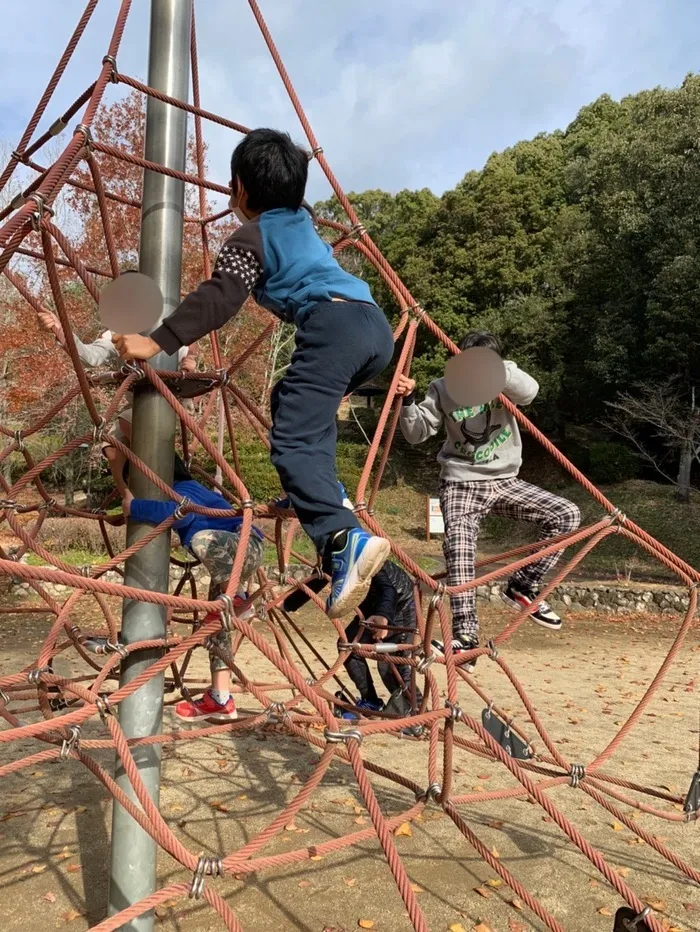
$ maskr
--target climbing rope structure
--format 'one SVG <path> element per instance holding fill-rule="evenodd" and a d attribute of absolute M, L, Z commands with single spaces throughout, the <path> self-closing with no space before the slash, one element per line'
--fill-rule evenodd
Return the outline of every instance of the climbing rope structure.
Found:
<path fill-rule="evenodd" d="M 0 766 L 0 777 L 57 759 L 85 767 L 181 867 L 192 874 L 191 883 L 172 883 L 93 927 L 108 932 L 166 901 L 189 896 L 209 903 L 229 931 L 243 928 L 233 908 L 217 891 L 218 878 L 274 870 L 375 838 L 382 848 L 414 929 L 429 928 L 396 846 L 392 831 L 430 806 L 440 807 L 466 842 L 549 930 L 563 926 L 480 839 L 469 816 L 479 804 L 496 799 L 528 799 L 536 804 L 627 903 L 639 926 L 662 932 L 663 922 L 552 801 L 550 789 L 567 784 L 594 802 L 696 884 L 700 872 L 626 814 L 629 807 L 668 822 L 691 822 L 698 817 L 698 789 L 684 797 L 617 777 L 605 769 L 662 684 L 682 646 L 695 615 L 700 574 L 623 515 L 506 398 L 501 401 L 520 423 L 602 508 L 600 520 L 563 538 L 524 546 L 482 562 L 474 587 L 501 579 L 541 557 L 577 545 L 574 554 L 541 593 L 544 599 L 598 544 L 612 534 L 622 535 L 669 569 L 689 592 L 689 605 L 670 650 L 641 699 L 613 739 L 592 760 L 571 762 L 532 704 L 506 657 L 508 641 L 529 616 L 525 609 L 487 645 L 457 658 L 433 653 L 431 638 L 452 639 L 446 600 L 454 589 L 423 571 L 401 548 L 392 544 L 394 557 L 414 577 L 419 630 L 401 654 L 377 653 L 374 645 L 347 645 L 342 624 L 334 622 L 341 643 L 336 657 L 324 658 L 306 638 L 303 652 L 290 650 L 293 621 L 281 609 L 285 595 L 301 587 L 322 611 L 322 601 L 307 587 L 317 568 L 293 550 L 297 524 L 292 513 L 252 500 L 238 466 L 233 411 L 250 424 L 265 445 L 269 419 L 237 383 L 237 374 L 254 351 L 269 339 L 277 323 L 272 321 L 233 361 L 223 361 L 215 333 L 210 336 L 215 370 L 190 373 L 157 371 L 148 365 L 127 367 L 99 380 L 85 371 L 76 350 L 58 271 L 70 269 L 97 302 L 101 285 L 119 274 L 109 205 L 120 200 L 99 164 L 102 155 L 174 177 L 200 190 L 201 214 L 185 221 L 198 224 L 202 237 L 202 279 L 211 273 L 207 230 L 222 214 L 207 216 L 205 191 L 228 193 L 227 188 L 204 177 L 203 123 L 210 120 L 239 134 L 247 128 L 201 108 L 194 23 L 191 42 L 192 104 L 170 98 L 117 69 L 119 49 L 131 2 L 123 0 L 97 78 L 41 137 L 33 137 L 98 2 L 90 0 L 0 181 L 3 190 L 19 165 L 37 176 L 0 215 L 0 270 L 37 312 L 43 308 L 42 297 L 27 286 L 16 268 L 29 257 L 44 263 L 50 300 L 62 324 L 75 378 L 60 401 L 20 431 L 0 424 L 4 442 L 0 458 L 22 456 L 27 465 L 17 482 L 1 478 L 0 521 L 20 542 L 14 554 L 0 548 L 0 574 L 28 583 L 53 621 L 35 661 L 15 674 L 0 676 L 1 744 L 37 742 L 36 752 Z M 202 448 L 222 471 L 221 491 L 243 517 L 241 544 L 223 601 L 202 599 L 187 570 L 172 595 L 138 589 L 104 579 L 107 572 L 121 572 L 125 560 L 173 525 L 171 517 L 120 554 L 111 551 L 106 527 L 120 518 L 61 505 L 46 490 L 41 476 L 80 445 L 102 442 L 128 391 L 146 381 L 167 400 L 182 425 L 184 453 L 196 469 L 196 448 Z M 133 757 L 134 745 L 264 730 L 271 736 L 305 743 L 318 754 L 310 776 L 276 818 L 238 850 L 201 856 L 190 851 L 148 796 Z M 357 517 L 373 532 L 387 537 L 373 510 L 399 419 L 398 377 L 410 371 L 418 328 L 425 328 L 453 354 L 458 350 L 401 282 L 365 230 L 325 159 L 255 0 L 247 0 L 307 137 L 311 158 L 317 161 L 348 217 L 345 224 L 326 221 L 336 253 L 354 249 L 386 282 L 401 309 L 395 332 L 397 362 L 355 495 Z M 260 708 L 241 720 L 128 741 L 118 723 L 118 705 L 152 677 L 166 672 L 170 687 L 191 695 L 185 675 L 193 651 L 206 644 L 231 667 L 238 689 Z M 186 110 L 194 121 L 198 173 L 184 175 L 102 142 L 92 133 L 95 117 L 112 82 Z M 351 649 L 370 659 L 410 665 L 424 698 L 410 720 L 380 713 L 349 723 L 333 715 L 338 702 L 331 687 Z M 304 809 L 331 766 L 345 764 L 363 800 L 372 825 L 318 845 L 267 856 L 264 849 Z M 107 267 L 87 266 L 54 221 L 52 206 L 63 189 L 79 183 L 97 198 L 103 227 Z M 50 514 L 76 516 L 99 523 L 111 557 L 105 563 L 76 569 L 42 545 L 42 525 Z M 278 549 L 279 577 L 259 572 L 257 589 L 249 595 L 262 622 L 252 624 L 233 613 L 232 603 L 254 517 Z M 113 599 L 126 597 L 167 607 L 168 639 L 120 646 Z M 429 749 L 426 778 L 421 784 L 371 761 L 372 740 L 398 738 L 408 722 L 423 726 L 422 738 L 403 739 L 407 754 L 422 743 Z M 77 397 L 84 402 L 93 427 L 36 462 L 26 441 L 41 432 Z M 494 761 L 513 784 L 508 790 L 455 795 L 453 782 L 456 756 Z M 233 632 L 234 652 L 245 641 L 280 672 L 280 684 L 258 684 L 210 639 L 222 625 Z M 517 697 L 518 708 L 507 715 L 464 666 L 479 655 L 492 664 Z M 127 685 L 118 687 L 118 665 L 125 652 L 159 648 L 163 656 Z M 129 778 L 136 802 L 129 798 L 93 756 L 97 748 L 114 748 Z M 228 430 L 232 464 L 223 458 L 206 428 L 219 398 Z M 406 797 L 405 811 L 387 816 L 374 795 L 377 780 L 390 781 Z M 209 396 L 197 421 L 183 404 L 183 383 L 195 379 Z M 111 434 L 111 442 L 169 498 L 181 499 L 127 447 Z M 40 149 L 64 131 L 70 139 L 48 168 L 34 160 Z M 59 676 L 53 666 L 59 654 L 81 660 L 86 674 L 77 677 Z M 90 631 L 81 630 L 72 616 L 88 602 L 96 619 Z M 309 569 L 306 578 L 290 580 L 286 570 L 292 558 Z M 86 645 L 97 634 L 104 638 L 108 651 L 97 657 Z M 31 622 L 36 600 L 12 607 Z M 459 698 L 458 687 L 475 699 L 476 718 Z M 62 605 L 47 584 L 70 587 Z M 88 722 L 103 734 L 99 739 L 80 737 Z M 75 172 L 87 165 L 91 182 L 76 181 Z M 183 510 L 222 515 L 184 502 Z M 20 558 L 35 553 L 44 565 L 31 565 Z M 438 686 L 438 675 L 446 680 L 446 701 Z"/>

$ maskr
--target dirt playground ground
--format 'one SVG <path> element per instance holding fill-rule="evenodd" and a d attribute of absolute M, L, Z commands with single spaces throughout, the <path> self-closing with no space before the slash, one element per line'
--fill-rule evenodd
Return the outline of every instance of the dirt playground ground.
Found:
<path fill-rule="evenodd" d="M 50 929 L 85 930 L 106 916 L 111 802 L 93 776 L 77 761 L 44 765 L 6 777 L 0 783 L 0 932 L 42 932 Z M 525 686 L 548 731 L 570 761 L 588 762 L 609 742 L 641 696 L 664 658 L 679 623 L 679 618 L 570 616 L 561 635 L 524 625 L 503 652 Z M 231 854 L 275 816 L 309 774 L 318 753 L 300 741 L 264 731 L 235 738 L 229 734 L 164 747 L 161 812 L 183 843 L 194 853 Z M 377 840 L 328 856 L 236 880 L 209 880 L 229 903 L 247 932 L 278 930 L 403 932 L 412 928 Z M 610 932 L 621 899 L 538 806 L 522 800 L 463 807 L 462 814 L 477 835 L 570 932 Z M 433 804 L 395 840 L 431 930 L 470 930 L 482 924 L 495 932 L 517 932 L 544 927 L 495 877 L 439 808 Z M 700 694 L 700 648 L 696 626 L 657 696 L 605 772 L 685 796 L 698 763 L 698 698 Z M 551 792 L 552 799 L 645 901 L 649 901 L 669 929 L 700 930 L 700 889 L 582 793 L 566 785 Z M 315 844 L 371 825 L 350 768 L 339 762 L 332 766 L 306 810 L 262 852 L 272 854 Z M 19 671 L 35 657 L 48 623 L 45 616 L 0 616 L 0 673 Z M 378 736 L 362 743 L 364 756 L 427 784 L 427 742 Z M 223 929 L 223 923 L 206 904 L 183 899 L 158 908 L 156 927 L 163 932 L 206 932 Z M 502 766 L 458 750 L 455 794 L 514 787 L 515 782 Z M 700 863 L 700 825 L 665 822 L 623 807 L 695 867 Z M 475 672 L 478 682 L 534 735 L 515 693 L 496 665 L 482 657 Z M 400 813 L 414 802 L 408 791 L 378 777 L 370 777 L 385 815 Z M 305 632 L 329 659 L 334 655 L 332 628 L 316 615 L 303 621 Z M 243 647 L 238 662 L 254 679 L 280 681 L 254 649 Z M 159 884 L 192 879 L 167 854 L 159 854 Z M 0 745 L 0 765 L 41 749 L 36 741 Z M 478 718 L 484 704 L 463 684 L 460 698 L 465 711 Z M 492 610 L 484 615 L 486 635 L 502 629 L 506 614 Z M 98 719 L 83 729 L 83 738 L 104 736 Z M 198 650 L 194 670 L 204 675 L 207 657 Z M 244 713 L 257 705 L 245 695 L 239 704 Z M 113 754 L 95 755 L 111 771 Z M 82 671 L 65 660 L 56 672 Z M 167 710 L 166 728 L 177 728 Z"/>

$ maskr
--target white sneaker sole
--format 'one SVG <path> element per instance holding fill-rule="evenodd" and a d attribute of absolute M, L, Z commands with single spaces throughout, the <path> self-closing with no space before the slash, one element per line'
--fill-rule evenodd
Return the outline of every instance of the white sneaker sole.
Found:
<path fill-rule="evenodd" d="M 561 630 L 562 626 L 562 620 L 560 619 L 556 622 L 549 622 L 538 618 L 533 615 L 530 615 L 530 620 L 537 625 L 548 630 Z M 501 594 L 501 598 L 504 603 L 510 607 L 521 612 L 524 606 L 514 600 L 510 599 L 504 592 Z"/>
<path fill-rule="evenodd" d="M 362 602 L 369 589 L 372 579 L 382 567 L 389 557 L 391 548 L 388 540 L 373 536 L 367 543 L 347 579 L 344 590 L 328 610 L 328 617 L 332 619 L 339 618 L 353 610 Z"/>

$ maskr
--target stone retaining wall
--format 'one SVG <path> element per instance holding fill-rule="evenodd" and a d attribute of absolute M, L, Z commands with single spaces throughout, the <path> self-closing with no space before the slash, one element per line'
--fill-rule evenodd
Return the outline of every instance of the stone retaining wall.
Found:
<path fill-rule="evenodd" d="M 648 583 L 637 583 L 569 582 L 555 589 L 549 600 L 556 610 L 567 611 L 593 611 L 610 614 L 651 613 L 683 613 L 688 607 L 688 593 L 684 588 Z M 477 599 L 501 605 L 501 587 L 497 585 L 477 587 Z M 204 567 L 198 564 L 192 571 L 197 583 L 198 592 L 205 599 L 209 578 Z M 71 587 L 44 582 L 44 586 L 55 599 L 63 601 L 71 591 Z M 11 585 L 11 594 L 26 598 L 33 593 L 31 586 L 16 578 Z M 289 566 L 289 578 L 299 579 L 307 576 L 308 570 L 300 566 Z M 182 570 L 174 566 L 171 571 L 171 592 L 182 576 Z M 110 572 L 101 578 L 109 582 L 118 583 L 122 580 L 118 573 Z M 265 571 L 272 580 L 278 579 L 277 566 L 267 566 Z M 189 595 L 189 586 L 184 591 Z"/>

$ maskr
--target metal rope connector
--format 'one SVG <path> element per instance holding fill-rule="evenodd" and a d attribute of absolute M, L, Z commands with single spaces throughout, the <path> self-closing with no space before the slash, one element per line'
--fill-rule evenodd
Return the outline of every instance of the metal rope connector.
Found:
<path fill-rule="evenodd" d="M 91 564 L 85 564 L 80 567 L 80 572 L 81 576 L 88 578 L 91 576 L 92 570 L 93 568 Z"/>
<path fill-rule="evenodd" d="M 197 899 L 201 898 L 204 888 L 204 880 L 205 876 L 220 877 L 224 876 L 223 862 L 221 858 L 200 856 L 194 872 L 192 881 L 188 896 L 192 899 Z"/>
<path fill-rule="evenodd" d="M 67 124 L 62 117 L 58 117 L 54 122 L 49 129 L 48 132 L 51 137 L 54 137 L 60 135 L 60 133 L 64 131 L 67 125 Z"/>
<path fill-rule="evenodd" d="M 432 596 L 429 604 L 429 608 L 434 610 L 438 605 L 445 595 L 447 588 L 445 583 L 440 582 L 433 596 Z"/>
<path fill-rule="evenodd" d="M 136 375 L 139 378 L 145 378 L 145 373 L 143 369 L 130 361 L 125 361 L 120 370 L 121 374 L 128 376 L 132 374 Z"/>
<path fill-rule="evenodd" d="M 42 220 L 45 214 L 50 217 L 54 215 L 54 210 L 47 205 L 45 196 L 36 192 L 34 192 L 26 198 L 26 201 L 32 201 L 37 205 L 37 209 L 31 214 L 31 222 L 32 228 L 35 232 L 39 231 Z"/>
<path fill-rule="evenodd" d="M 317 681 L 314 677 L 307 677 L 305 680 L 305 684 L 310 687 L 312 687 L 316 685 Z"/>
<path fill-rule="evenodd" d="M 2 701 L 5 705 L 9 704 L 11 700 L 9 695 L 3 690 L 0 687 L 0 701 Z"/>
<path fill-rule="evenodd" d="M 79 725 L 74 725 L 70 727 L 70 737 L 67 739 L 64 738 L 60 754 L 60 760 L 64 761 L 68 759 L 69 755 L 77 748 L 80 742 L 80 734 L 81 730 Z"/>
<path fill-rule="evenodd" d="M 128 658 L 129 654 L 126 647 L 118 642 L 114 642 L 107 640 L 105 644 L 105 653 L 118 653 L 121 658 L 124 659 Z"/>
<path fill-rule="evenodd" d="M 359 222 L 351 227 L 350 233 L 354 238 L 355 240 L 359 240 L 364 235 L 366 235 L 367 231 L 364 225 Z"/>
<path fill-rule="evenodd" d="M 413 313 L 417 321 L 421 321 L 424 316 L 425 316 L 426 312 L 422 305 L 419 303 L 413 305 L 406 308 L 407 313 Z"/>
<path fill-rule="evenodd" d="M 428 800 L 437 801 L 442 791 L 442 785 L 436 782 L 432 782 L 425 790 L 415 794 L 417 802 L 428 801 Z"/>
<path fill-rule="evenodd" d="M 310 162 L 314 158 L 323 153 L 323 147 L 319 146 L 315 146 L 311 151 L 308 157 Z"/>
<path fill-rule="evenodd" d="M 95 704 L 101 719 L 103 723 L 106 723 L 107 715 L 113 714 L 114 712 L 113 708 L 108 698 L 98 696 L 95 701 Z"/>
<path fill-rule="evenodd" d="M 82 123 L 77 125 L 74 134 L 79 134 L 83 135 L 84 141 L 84 145 L 87 155 L 91 155 L 93 148 L 93 139 L 90 127 Z"/>
<path fill-rule="evenodd" d="M 492 639 L 488 641 L 486 646 L 489 650 L 489 658 L 494 661 L 498 660 L 499 652 L 493 640 Z"/>
<path fill-rule="evenodd" d="M 228 369 L 222 368 L 217 371 L 217 376 L 221 387 L 225 386 L 229 383 L 230 375 Z"/>
<path fill-rule="evenodd" d="M 324 737 L 328 743 L 346 743 L 352 740 L 356 740 L 359 744 L 363 741 L 363 737 L 360 731 L 356 729 L 349 729 L 337 731 L 333 731 L 327 727 L 324 730 Z"/>
<path fill-rule="evenodd" d="M 240 507 L 242 510 L 249 509 L 254 509 L 254 502 L 250 499 L 241 500 Z"/>
<path fill-rule="evenodd" d="M 14 440 L 17 445 L 18 452 L 23 453 L 26 448 L 23 438 L 23 433 L 21 429 L 17 429 L 14 433 Z"/>
<path fill-rule="evenodd" d="M 449 718 L 451 721 L 455 721 L 464 720 L 464 713 L 460 706 L 456 703 L 451 703 L 448 699 L 445 702 L 445 707 L 449 710 L 450 714 Z"/>
<path fill-rule="evenodd" d="M 12 499 L 4 499 L 0 498 L 0 508 L 7 510 L 12 510 L 18 507 L 18 503 Z"/>
<path fill-rule="evenodd" d="M 613 932 L 639 932 L 639 928 L 644 929 L 648 929 L 649 927 L 645 920 L 650 917 L 652 910 L 650 906 L 646 906 L 641 913 L 635 915 L 634 911 L 628 907 L 622 907 L 616 912 L 614 921 Z"/>
<path fill-rule="evenodd" d="M 41 677 L 44 673 L 51 673 L 53 669 L 49 666 L 43 666 L 45 667 L 36 668 L 28 672 L 28 683 L 31 685 L 40 685 Z"/>
<path fill-rule="evenodd" d="M 110 55 L 105 55 L 102 60 L 102 65 L 108 64 L 112 64 L 112 70 L 110 74 L 110 81 L 113 83 L 119 83 L 119 71 L 118 73 L 116 58 Z"/>
<path fill-rule="evenodd" d="M 188 507 L 191 503 L 190 499 L 184 496 L 179 503 L 173 513 L 173 517 L 177 520 L 182 520 L 185 516 L 187 512 Z"/>
<path fill-rule="evenodd" d="M 105 417 L 100 417 L 99 423 L 93 426 L 93 443 L 103 442 L 104 438 L 104 432 L 106 428 L 107 424 Z"/>
<path fill-rule="evenodd" d="M 577 788 L 582 780 L 585 778 L 586 774 L 585 766 L 581 764 L 572 764 L 570 772 L 571 779 L 570 784 L 573 788 Z"/>
<path fill-rule="evenodd" d="M 266 724 L 282 724 L 285 720 L 289 718 L 289 713 L 284 703 L 280 701 L 271 703 L 271 704 L 267 709 Z"/>
<path fill-rule="evenodd" d="M 232 631 L 233 601 L 231 597 L 225 594 L 217 595 L 217 601 L 220 601 L 224 604 L 220 611 L 222 622 L 222 628 L 226 631 Z"/>
<path fill-rule="evenodd" d="M 419 674 L 423 675 L 427 672 L 429 668 L 436 659 L 436 655 L 432 654 L 429 656 L 424 656 L 420 657 L 416 665 L 416 669 Z"/>
<path fill-rule="evenodd" d="M 353 508 L 353 513 L 356 514 L 367 510 L 367 502 L 357 502 Z"/>

